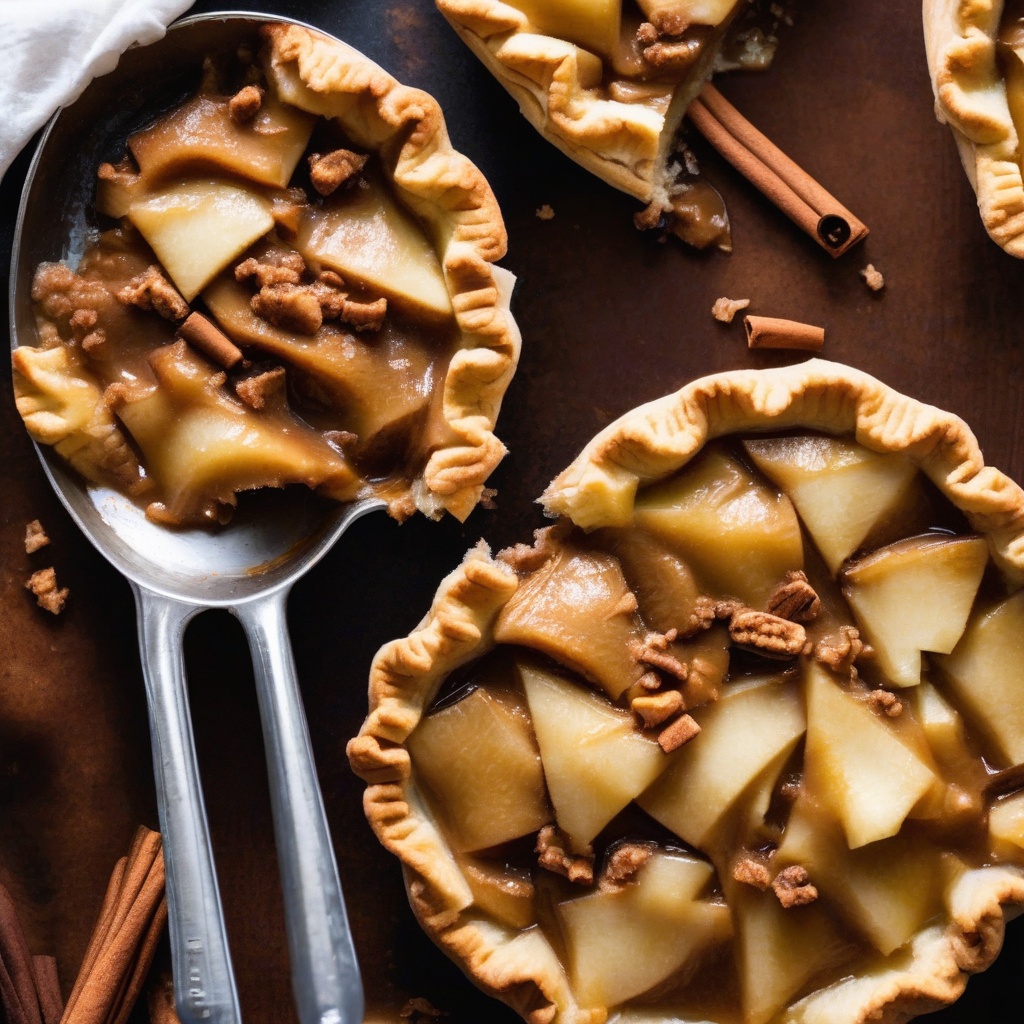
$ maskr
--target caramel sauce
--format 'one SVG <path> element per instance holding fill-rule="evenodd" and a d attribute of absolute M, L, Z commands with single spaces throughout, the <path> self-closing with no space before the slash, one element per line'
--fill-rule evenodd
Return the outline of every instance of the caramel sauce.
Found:
<path fill-rule="evenodd" d="M 931 765 L 945 795 L 940 800 L 932 791 L 910 813 L 896 835 L 850 851 L 805 775 L 805 744 L 800 740 L 778 772 L 765 811 L 751 818 L 752 797 L 744 796 L 710 843 L 696 850 L 632 802 L 614 817 L 593 840 L 595 878 L 610 851 L 624 841 L 708 857 L 716 872 L 705 899 L 726 900 L 733 909 L 734 929 L 742 927 L 739 907 L 763 898 L 754 889 L 732 880 L 734 858 L 750 850 L 770 861 L 777 851 L 784 851 L 795 806 L 817 818 L 837 857 L 848 858 L 857 872 L 875 856 L 915 864 L 921 850 L 935 855 L 921 859 L 916 932 L 944 919 L 943 880 L 958 864 L 973 869 L 1000 861 L 1006 855 L 992 851 L 988 831 L 991 770 L 985 760 L 987 745 L 964 714 L 962 742 L 954 748 L 933 748 L 916 707 L 925 684 L 893 691 L 903 706 L 895 718 L 872 710 L 904 747 Z M 714 1020 L 720 1024 L 741 1024 L 745 1019 L 742 947 L 735 931 L 733 938 L 711 946 L 651 989 L 621 1004 L 663 1013 L 666 1019 Z M 767 1020 L 776 1020 L 784 1007 L 844 977 L 884 969 L 889 960 L 857 925 L 827 874 L 816 880 L 819 896 L 809 909 L 796 907 L 782 912 L 788 922 L 827 920 L 831 943 L 818 964 Z M 493 864 L 533 880 L 533 917 L 570 973 L 573 955 L 558 906 L 594 891 L 537 866 L 532 836 L 523 836 L 481 853 Z M 573 677 L 573 659 L 541 646 L 542 656 L 527 632 L 519 630 L 529 648 L 502 644 L 443 683 L 434 709 L 450 708 L 469 692 L 493 686 L 499 694 L 515 688 L 517 705 L 526 708 L 526 698 L 515 682 L 515 664 L 534 665 L 565 678 Z M 938 537 L 970 534 L 964 516 L 918 473 L 905 493 L 900 512 L 881 518 L 846 564 L 875 549 L 924 532 Z M 824 640 L 857 623 L 837 581 L 802 524 L 805 572 L 822 605 L 817 618 L 805 625 L 809 642 Z M 605 561 L 612 552 L 623 557 L 623 531 L 605 529 L 586 536 L 576 529 L 552 541 L 556 553 L 567 548 Z M 869 659 L 857 662 L 858 671 L 836 672 L 830 682 L 868 708 L 873 688 L 887 685 Z M 753 675 L 779 670 L 779 665 L 733 647 L 722 689 L 723 696 Z M 754 467 L 741 442 L 725 441 L 710 446 L 743 464 L 761 486 L 783 493 Z M 641 629 L 664 629 L 665 609 L 659 606 L 653 623 L 650 616 L 651 584 L 637 591 Z M 990 560 L 979 600 L 1006 593 L 1006 584 Z M 714 578 L 693 573 L 701 593 L 716 599 L 729 596 L 717 590 Z M 798 658 L 787 670 L 785 686 L 800 687 L 806 660 Z M 557 601 L 542 599 L 538 615 L 558 616 Z M 688 585 L 670 589 L 689 607 L 693 599 Z M 611 703 L 627 711 L 632 689 Z M 591 693 L 595 686 L 577 673 L 576 682 Z M 520 571 L 525 584 L 539 570 L 532 567 Z M 568 609 L 568 620 L 580 622 L 579 609 Z M 931 668 L 930 679 L 941 682 L 937 668 Z M 681 651 L 693 640 L 677 641 Z M 672 564 L 650 561 L 652 568 Z"/>

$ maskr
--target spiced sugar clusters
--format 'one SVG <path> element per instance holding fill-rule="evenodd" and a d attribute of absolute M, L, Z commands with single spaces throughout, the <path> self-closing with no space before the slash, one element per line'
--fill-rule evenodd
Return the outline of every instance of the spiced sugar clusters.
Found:
<path fill-rule="evenodd" d="M 1024 903 L 1024 793 L 1020 792 L 1024 706 L 1019 670 L 1024 621 L 1024 492 L 984 463 L 963 422 L 896 394 L 858 371 L 812 360 L 797 367 L 710 376 L 628 415 L 597 437 L 544 494 L 545 509 L 561 518 L 534 541 L 491 557 L 481 546 L 442 584 L 428 617 L 409 638 L 384 646 L 372 667 L 370 715 L 348 752 L 354 769 L 369 782 L 364 806 L 380 840 L 403 860 L 412 905 L 429 934 L 480 984 L 534 1022 L 714 1021 L 718 1024 L 903 1020 L 956 999 L 970 974 L 990 964 L 1001 944 L 1004 916 Z"/>
<path fill-rule="evenodd" d="M 494 196 L 475 166 L 452 150 L 437 102 L 403 85 L 346 45 L 302 28 L 277 23 L 237 51 L 208 58 L 197 94 L 129 137 L 123 159 L 99 166 L 95 209 L 104 226 L 75 269 L 61 263 L 42 264 L 33 281 L 39 344 L 13 353 L 18 407 L 32 436 L 55 449 L 91 483 L 113 487 L 145 505 L 149 518 L 175 527 L 226 522 L 241 491 L 300 483 L 339 501 L 376 494 L 399 519 L 416 510 L 465 517 L 482 495 L 484 481 L 505 450 L 492 432 L 502 396 L 515 367 L 520 340 L 507 309 L 508 282 L 491 263 L 505 252 L 505 232 Z"/>

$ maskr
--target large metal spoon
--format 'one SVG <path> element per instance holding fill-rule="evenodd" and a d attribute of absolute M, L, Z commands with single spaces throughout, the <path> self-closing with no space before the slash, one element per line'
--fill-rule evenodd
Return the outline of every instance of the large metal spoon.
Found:
<path fill-rule="evenodd" d="M 362 1024 L 363 993 L 304 716 L 286 624 L 286 598 L 293 583 L 325 554 L 352 522 L 383 504 L 372 500 L 340 506 L 294 490 L 249 496 L 230 528 L 221 532 L 169 531 L 147 521 L 141 509 L 116 492 L 86 487 L 49 449 L 37 447 L 46 473 L 70 514 L 90 540 L 130 582 L 136 598 L 142 661 L 148 698 L 160 823 L 163 834 L 176 1004 L 183 1024 L 237 1024 L 241 1019 L 213 861 L 189 714 L 182 641 L 187 623 L 204 608 L 226 608 L 238 617 L 247 635 L 253 659 L 264 735 L 295 997 L 302 1024 Z M 98 163 L 119 156 L 128 133 L 193 89 L 203 55 L 255 36 L 254 27 L 271 16 L 200 15 L 178 23 L 156 44 L 127 51 L 116 70 L 93 83 L 77 102 L 54 117 L 42 138 L 25 184 L 13 246 L 10 297 L 12 345 L 36 343 L 30 290 L 34 269 L 41 261 L 62 259 L 76 265 L 92 229 L 90 206 Z"/>

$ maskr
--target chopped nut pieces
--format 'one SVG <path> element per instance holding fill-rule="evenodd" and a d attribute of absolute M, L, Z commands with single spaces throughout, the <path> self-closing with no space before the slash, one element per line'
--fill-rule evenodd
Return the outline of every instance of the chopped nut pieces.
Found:
<path fill-rule="evenodd" d="M 551 206 L 547 204 L 544 204 L 536 210 L 536 217 L 543 221 L 551 221 L 555 216 L 555 212 Z"/>
<path fill-rule="evenodd" d="M 119 301 L 126 305 L 133 305 L 146 310 L 152 310 L 166 319 L 177 322 L 189 317 L 190 309 L 188 303 L 165 277 L 157 266 L 151 265 L 147 270 L 133 278 L 115 294 Z"/>
<path fill-rule="evenodd" d="M 682 694 L 677 690 L 666 690 L 650 696 L 640 696 L 633 699 L 631 703 L 631 709 L 641 720 L 646 728 L 652 728 L 661 724 L 683 709 L 684 705 Z"/>
<path fill-rule="evenodd" d="M 40 520 L 36 519 L 27 524 L 24 543 L 26 553 L 31 554 L 49 544 L 50 540 L 43 527 Z"/>
<path fill-rule="evenodd" d="M 653 67 L 663 70 L 681 70 L 687 68 L 694 60 L 702 47 L 703 40 L 696 36 L 688 38 L 677 39 L 688 27 L 686 22 L 667 14 L 660 19 L 660 28 L 649 22 L 641 23 L 636 34 L 636 40 L 644 60 Z"/>
<path fill-rule="evenodd" d="M 893 718 L 900 716 L 905 706 L 895 694 L 883 689 L 874 689 L 868 696 L 868 703 L 872 710 L 883 714 L 888 717 Z"/>
<path fill-rule="evenodd" d="M 766 891 L 771 883 L 770 873 L 764 860 L 754 855 L 748 855 L 739 859 L 734 865 L 732 874 L 735 881 L 751 886 L 761 891 Z"/>
<path fill-rule="evenodd" d="M 593 869 L 594 857 L 592 850 L 584 854 L 572 854 L 566 851 L 568 844 L 555 825 L 546 825 L 539 830 L 535 850 L 538 854 L 538 862 L 541 867 L 566 877 L 572 882 L 585 885 L 593 885 L 594 877 Z"/>
<path fill-rule="evenodd" d="M 329 195 L 361 172 L 367 161 L 368 157 L 346 149 L 338 149 L 326 154 L 313 153 L 309 157 L 310 179 L 317 192 L 323 196 Z"/>
<path fill-rule="evenodd" d="M 859 630 L 854 627 L 844 626 L 841 630 L 839 637 L 818 641 L 813 647 L 813 657 L 835 672 L 848 672 L 854 670 L 854 664 L 858 658 L 870 656 L 874 651 L 861 640 Z"/>
<path fill-rule="evenodd" d="M 748 316 L 743 318 L 748 340 L 748 349 L 781 349 L 805 351 L 820 351 L 824 345 L 825 333 L 824 328 L 817 326 L 789 320 L 757 316 Z"/>
<path fill-rule="evenodd" d="M 805 868 L 799 865 L 792 865 L 782 870 L 772 882 L 772 889 L 783 908 L 788 909 L 813 903 L 818 897 L 818 890 L 809 880 L 809 875 Z"/>
<path fill-rule="evenodd" d="M 814 620 L 820 614 L 821 602 L 803 571 L 790 571 L 783 582 L 769 596 L 765 610 L 773 615 L 795 622 L 806 623 Z"/>
<path fill-rule="evenodd" d="M 670 634 L 650 634 L 642 645 L 638 644 L 634 653 L 638 662 L 662 671 L 682 682 L 686 681 L 688 677 L 688 669 L 687 665 L 665 651 L 667 644 L 676 638 L 677 633 L 673 630 Z M 630 611 L 636 611 L 636 600 L 634 596 L 634 605 Z M 671 634 L 671 640 L 666 639 Z"/>
<path fill-rule="evenodd" d="M 802 653 L 806 642 L 806 633 L 802 625 L 768 613 L 742 608 L 731 614 L 728 623 L 730 638 L 738 646 L 747 647 L 764 656 L 782 658 L 796 657 Z"/>
<path fill-rule="evenodd" d="M 58 588 L 54 567 L 49 567 L 38 571 L 32 574 L 25 584 L 26 589 L 30 590 L 36 597 L 38 606 L 56 615 L 62 612 L 69 594 L 69 588 Z"/>
<path fill-rule="evenodd" d="M 264 93 L 263 89 L 255 85 L 246 85 L 231 98 L 228 104 L 229 115 L 233 121 L 239 124 L 243 124 L 252 120 L 261 109 Z"/>
<path fill-rule="evenodd" d="M 719 297 L 712 306 L 711 313 L 714 318 L 719 321 L 725 323 L 731 323 L 735 317 L 736 313 L 750 306 L 750 299 L 733 299 L 726 297 Z"/>
<path fill-rule="evenodd" d="M 276 367 L 269 371 L 238 381 L 234 387 L 239 398 L 252 409 L 261 410 L 270 405 L 283 404 L 285 396 L 285 367 Z"/>
<path fill-rule="evenodd" d="M 674 751 L 698 735 L 701 730 L 697 722 L 688 714 L 683 714 L 676 719 L 658 735 L 658 743 L 666 754 Z"/>
<path fill-rule="evenodd" d="M 276 327 L 306 335 L 314 335 L 323 324 L 323 314 L 319 300 L 310 288 L 290 283 L 264 285 L 251 299 L 251 306 L 254 313 Z"/>
<path fill-rule="evenodd" d="M 620 889 L 632 882 L 640 870 L 651 857 L 654 849 L 652 844 L 645 843 L 623 842 L 614 847 L 607 857 L 599 883 L 600 889 L 606 891 Z"/>
<path fill-rule="evenodd" d="M 883 289 L 885 285 L 884 276 L 871 264 L 869 264 L 858 273 L 863 277 L 868 288 L 873 291 L 877 292 Z"/>
<path fill-rule="evenodd" d="M 177 334 L 197 350 L 214 362 L 226 369 L 231 369 L 243 360 L 243 353 L 211 320 L 199 313 L 193 311 L 178 328 Z"/>

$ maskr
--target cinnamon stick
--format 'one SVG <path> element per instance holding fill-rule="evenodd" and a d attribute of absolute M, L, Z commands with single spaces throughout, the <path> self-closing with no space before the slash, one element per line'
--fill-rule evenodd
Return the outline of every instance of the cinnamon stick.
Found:
<path fill-rule="evenodd" d="M 242 351 L 211 321 L 200 313 L 192 312 L 179 327 L 177 333 L 201 353 L 226 369 L 230 369 L 243 360 Z"/>
<path fill-rule="evenodd" d="M 758 130 L 710 84 L 706 84 L 688 109 L 687 115 L 695 127 L 716 150 L 784 213 L 834 257 L 840 256 L 868 234 L 868 228 L 820 184 Z"/>
<path fill-rule="evenodd" d="M 750 349 L 788 349 L 806 351 L 820 351 L 823 346 L 825 333 L 823 327 L 790 320 L 757 316 L 746 316 L 744 322 Z"/>
<path fill-rule="evenodd" d="M 124 1024 L 140 992 L 166 921 L 165 877 L 161 838 L 158 833 L 140 827 L 127 855 L 115 867 L 77 980 L 60 1024 Z"/>

